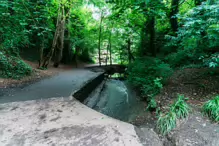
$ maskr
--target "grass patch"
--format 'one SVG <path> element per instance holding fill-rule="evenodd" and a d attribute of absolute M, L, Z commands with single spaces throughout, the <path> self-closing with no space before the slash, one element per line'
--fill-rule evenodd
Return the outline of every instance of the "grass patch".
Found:
<path fill-rule="evenodd" d="M 206 102 L 203 106 L 203 112 L 212 120 L 216 122 L 219 122 L 219 96 L 216 96 L 215 98 Z"/>
<path fill-rule="evenodd" d="M 187 118 L 189 113 L 189 107 L 187 103 L 186 102 L 187 98 L 184 97 L 184 95 L 178 95 L 178 100 L 176 100 L 174 104 L 171 105 L 170 110 L 174 112 L 175 113 L 176 113 L 177 118 L 181 119 L 182 118 Z"/>
<path fill-rule="evenodd" d="M 177 119 L 187 118 L 189 114 L 189 107 L 187 103 L 186 102 L 187 98 L 184 97 L 184 95 L 178 95 L 178 99 L 170 106 L 170 110 L 164 114 L 161 113 L 158 118 L 157 125 L 157 127 L 160 133 L 164 135 L 166 134 L 176 127 L 176 123 Z"/>
<path fill-rule="evenodd" d="M 173 112 L 171 111 L 165 114 L 160 114 L 160 115 L 157 122 L 157 127 L 160 133 L 164 135 L 169 132 L 176 127 L 176 114 Z"/>

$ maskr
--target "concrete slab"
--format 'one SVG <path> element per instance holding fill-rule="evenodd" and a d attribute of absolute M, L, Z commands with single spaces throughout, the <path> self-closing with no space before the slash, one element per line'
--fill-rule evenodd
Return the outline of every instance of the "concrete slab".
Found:
<path fill-rule="evenodd" d="M 142 145 L 137 135 L 136 134 L 134 126 L 106 116 L 91 109 L 82 104 L 75 99 L 65 98 L 53 98 L 51 99 L 35 100 L 31 101 L 19 102 L 0 104 L 0 146 L 48 146 L 46 145 L 53 146 L 60 145 L 73 146 L 138 146 Z"/>

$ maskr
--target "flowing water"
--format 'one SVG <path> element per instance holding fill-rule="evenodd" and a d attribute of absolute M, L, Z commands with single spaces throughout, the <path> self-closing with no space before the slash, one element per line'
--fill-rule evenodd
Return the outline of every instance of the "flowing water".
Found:
<path fill-rule="evenodd" d="M 106 84 L 101 85 L 94 93 L 90 95 L 90 97 L 85 100 L 84 103 L 85 104 L 90 107 L 96 110 L 97 111 L 114 118 L 127 122 L 131 122 L 139 115 L 141 115 L 145 113 L 145 106 L 143 102 L 139 100 L 135 93 L 131 88 L 126 81 L 115 80 L 113 79 L 109 79 L 104 83 Z"/>

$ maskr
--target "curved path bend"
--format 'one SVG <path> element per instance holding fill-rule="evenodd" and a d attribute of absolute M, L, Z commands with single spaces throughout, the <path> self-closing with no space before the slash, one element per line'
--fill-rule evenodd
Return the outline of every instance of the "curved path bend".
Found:
<path fill-rule="evenodd" d="M 14 102 L 19 101 L 25 101 L 30 100 L 45 99 L 53 97 L 66 97 L 70 96 L 72 92 L 78 89 L 83 85 L 89 80 L 97 76 L 99 73 L 84 69 L 74 69 L 74 70 L 62 72 L 57 75 L 51 77 L 37 82 L 21 88 L 0 89 L 0 103 Z"/>
<path fill-rule="evenodd" d="M 0 97 L 0 122 L 0 146 L 139 146 L 143 145 L 137 134 L 138 132 L 134 126 L 109 117 L 95 111 L 89 108 L 70 96 L 73 91 L 77 90 L 85 84 L 89 80 L 101 74 L 82 69 L 77 69 L 79 70 L 68 71 L 47 79 L 38 82 L 22 88 L 14 89 L 10 89 L 1 96 Z M 148 132 L 147 137 L 150 136 L 144 143 L 150 146 L 161 146 L 159 139 L 156 134 L 152 132 Z M 48 98 L 50 97 L 59 97 L 57 98 Z M 23 102 L 16 102 L 21 101 Z"/>

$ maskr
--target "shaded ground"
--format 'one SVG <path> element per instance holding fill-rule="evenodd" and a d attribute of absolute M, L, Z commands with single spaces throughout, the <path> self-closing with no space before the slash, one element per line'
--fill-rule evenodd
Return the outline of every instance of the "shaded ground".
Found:
<path fill-rule="evenodd" d="M 212 98 L 213 95 L 219 94 L 219 70 L 215 69 L 204 68 L 200 69 L 195 69 L 189 68 L 187 69 L 179 70 L 175 72 L 168 82 L 164 87 L 162 91 L 156 98 L 162 108 L 165 108 L 176 99 L 178 93 L 179 94 L 184 94 L 185 96 L 189 98 L 188 104 L 189 103 L 196 106 L 200 106 L 206 101 Z"/>
<path fill-rule="evenodd" d="M 187 69 L 180 70 L 176 71 L 165 86 L 161 92 L 156 98 L 161 108 L 161 110 L 165 111 L 169 109 L 169 105 L 175 101 L 177 97 L 177 94 L 182 94 L 189 98 L 188 102 L 192 110 L 190 111 L 188 119 L 185 119 L 181 121 L 177 121 L 177 127 L 166 136 L 164 137 L 160 136 L 163 142 L 163 146 L 219 146 L 219 127 L 218 123 L 214 123 L 209 120 L 208 117 L 204 116 L 201 112 L 201 108 L 203 103 L 207 101 L 219 93 L 219 73 L 217 69 L 202 68 L 202 69 L 187 68 Z"/>
<path fill-rule="evenodd" d="M 217 94 L 219 94 L 219 74 L 218 70 L 212 69 L 183 69 L 175 72 L 161 92 L 156 98 L 162 110 L 166 111 L 171 103 L 177 98 L 177 94 L 183 94 L 190 99 L 186 102 L 188 102 L 192 110 L 190 111 L 188 119 L 177 121 L 177 127 L 166 136 L 159 135 L 159 137 L 154 136 L 155 141 L 159 144 L 165 146 L 219 146 L 219 127 L 218 123 L 214 123 L 201 113 L 201 107 L 203 103 L 207 101 Z M 147 137 L 142 142 L 151 143 L 151 145 L 156 145 L 150 142 L 150 137 L 148 140 L 149 134 L 157 132 L 156 126 L 156 118 L 155 113 L 151 113 L 154 115 L 154 119 L 150 117 L 146 116 L 140 116 L 136 121 L 139 125 L 140 131 L 136 130 L 140 138 Z"/>

